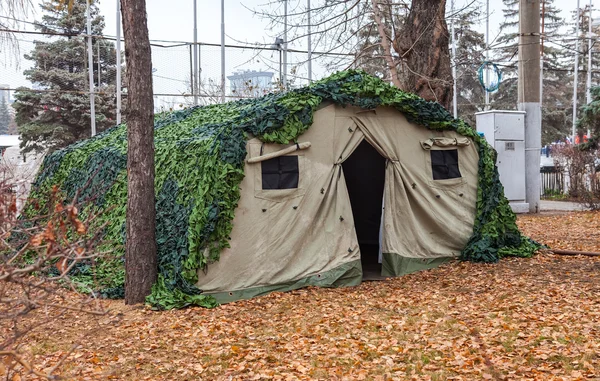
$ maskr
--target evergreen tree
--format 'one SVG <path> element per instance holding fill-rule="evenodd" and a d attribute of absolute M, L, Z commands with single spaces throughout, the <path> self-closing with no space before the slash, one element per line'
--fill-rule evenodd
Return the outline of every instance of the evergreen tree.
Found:
<path fill-rule="evenodd" d="M 457 100 L 459 117 L 463 119 L 473 126 L 475 126 L 475 113 L 483 110 L 485 99 L 484 91 L 478 79 L 478 68 L 485 59 L 485 44 L 484 35 L 474 30 L 473 28 L 475 21 L 480 15 L 480 10 L 473 9 L 456 15 L 455 27 L 456 49 Z"/>
<path fill-rule="evenodd" d="M 573 90 L 569 90 L 569 76 L 567 60 L 565 58 L 569 56 L 560 46 L 562 42 L 561 32 L 565 24 L 560 14 L 560 10 L 554 5 L 554 0 L 542 0 L 540 14 L 543 24 L 542 53 L 543 64 L 542 119 L 542 144 L 546 144 L 564 137 L 569 131 L 570 111 L 567 106 Z M 519 0 L 503 0 L 505 7 L 503 11 L 505 20 L 500 26 L 501 34 L 496 44 L 495 54 L 496 58 L 502 65 L 504 79 L 498 91 L 492 97 L 493 109 L 516 109 L 518 98 L 518 46 L 519 42 L 518 29 L 519 15 L 518 10 Z"/>
<path fill-rule="evenodd" d="M 591 92 L 592 98 L 590 103 L 583 106 L 581 109 L 580 119 L 578 121 L 578 127 L 582 129 L 589 129 L 591 133 L 590 143 L 591 147 L 596 149 L 600 148 L 600 87 L 592 87 Z"/>
<path fill-rule="evenodd" d="M 369 20 L 358 30 L 357 35 L 359 42 L 357 46 L 357 57 L 356 61 L 357 67 L 373 75 L 386 80 L 391 81 L 391 73 L 388 64 L 385 59 L 385 52 L 381 42 L 381 37 L 378 31 L 378 26 L 374 20 L 373 14 L 369 14 L 367 18 Z M 381 8 L 380 15 L 385 34 L 388 36 L 393 36 L 393 25 L 402 25 L 406 18 L 406 8 L 386 6 Z M 392 55 L 392 52 L 387 53 Z"/>
<path fill-rule="evenodd" d="M 87 40 L 79 35 L 87 33 L 86 24 L 86 0 L 75 0 L 70 8 L 60 6 L 57 0 L 42 2 L 43 18 L 35 28 L 44 33 L 60 33 L 65 35 L 34 42 L 35 48 L 24 58 L 33 61 L 33 67 L 24 72 L 27 79 L 33 83 L 36 90 L 20 88 L 16 91 L 14 108 L 17 112 L 16 119 L 22 139 L 21 147 L 24 152 L 60 148 L 79 140 L 90 136 L 90 105 L 88 92 L 87 49 Z M 101 131 L 115 124 L 115 51 L 113 42 L 94 38 L 93 42 L 94 62 L 92 62 L 96 87 L 95 106 L 97 131 Z M 90 6 L 92 35 L 102 35 L 105 20 L 100 16 L 96 3 Z"/>
<path fill-rule="evenodd" d="M 9 133 L 10 128 L 12 119 L 9 108 L 8 100 L 4 96 L 0 96 L 0 134 L 5 134 Z"/>
<path fill-rule="evenodd" d="M 581 113 L 587 102 L 587 71 L 591 68 L 588 68 L 588 56 L 591 52 L 592 62 L 592 76 L 591 80 L 592 86 L 597 85 L 597 74 L 600 64 L 599 56 L 600 50 L 600 45 L 593 43 L 590 51 L 587 36 L 589 28 L 589 5 L 580 10 L 578 38 L 578 71 L 577 92 L 578 118 L 582 117 Z M 568 105 L 569 121 L 569 129 L 566 135 L 570 136 L 572 132 L 572 108 L 573 78 L 572 73 L 574 64 L 575 50 L 575 34 L 577 11 L 571 12 L 571 25 L 565 37 L 562 45 L 563 49 L 569 52 L 569 56 L 567 62 L 569 73 L 568 85 L 569 87 L 569 101 Z M 583 128 L 577 128 L 577 133 L 582 137 L 587 131 Z"/>

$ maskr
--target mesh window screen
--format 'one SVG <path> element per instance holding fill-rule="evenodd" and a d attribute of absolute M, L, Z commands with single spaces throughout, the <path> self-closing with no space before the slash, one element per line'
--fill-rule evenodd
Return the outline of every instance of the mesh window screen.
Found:
<path fill-rule="evenodd" d="M 298 156 L 282 156 L 264 161 L 261 163 L 262 179 L 262 189 L 266 190 L 271 189 L 289 189 L 298 188 L 299 173 L 298 160 Z"/>

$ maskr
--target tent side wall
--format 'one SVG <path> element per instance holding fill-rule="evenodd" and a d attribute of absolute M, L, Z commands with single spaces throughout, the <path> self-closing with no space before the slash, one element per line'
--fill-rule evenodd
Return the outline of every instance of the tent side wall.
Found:
<path fill-rule="evenodd" d="M 478 155 L 473 143 L 459 147 L 455 145 L 425 147 L 421 144 L 434 138 L 440 141 L 445 137 L 450 144 L 462 138 L 458 133 L 433 131 L 408 123 L 402 114 L 390 107 L 367 111 L 358 108 L 330 105 L 316 112 L 312 127 L 297 140 L 299 144 L 310 142 L 312 147 L 290 153 L 279 164 L 279 175 L 263 162 L 245 164 L 245 177 L 241 184 L 241 198 L 235 215 L 230 248 L 223 251 L 219 262 L 208 265 L 208 271 L 199 273 L 198 287 L 222 303 L 252 297 L 274 291 L 284 291 L 312 285 L 330 287 L 357 285 L 362 281 L 360 250 L 355 232 L 351 206 L 341 165 L 365 138 L 387 159 L 383 229 L 383 275 L 396 276 L 436 266 L 452 257 L 457 257 L 472 233 L 477 189 Z M 432 180 L 431 150 L 457 151 L 461 177 L 447 180 Z M 257 138 L 247 143 L 248 158 L 257 158 L 291 146 L 261 143 Z M 289 176 L 290 169 L 284 163 L 296 161 L 297 156 L 297 185 Z M 262 189 L 277 186 L 289 187 L 285 189 Z"/>

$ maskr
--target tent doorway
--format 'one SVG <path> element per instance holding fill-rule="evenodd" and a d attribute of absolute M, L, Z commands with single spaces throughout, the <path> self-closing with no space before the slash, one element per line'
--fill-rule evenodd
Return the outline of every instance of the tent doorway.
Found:
<path fill-rule="evenodd" d="M 385 176 L 386 159 L 380 155 L 374 147 L 364 139 L 355 150 L 342 164 L 355 224 L 355 228 L 361 253 L 361 261 L 363 272 L 363 279 L 371 279 L 380 277 L 381 271 L 381 265 L 379 257 L 380 247 L 380 235 Z"/>

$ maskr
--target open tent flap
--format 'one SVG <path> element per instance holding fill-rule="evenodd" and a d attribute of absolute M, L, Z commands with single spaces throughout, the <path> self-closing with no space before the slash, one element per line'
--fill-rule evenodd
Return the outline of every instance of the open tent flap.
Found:
<path fill-rule="evenodd" d="M 384 155 L 389 161 L 386 172 L 383 242 L 382 246 L 383 256 L 384 275 L 401 275 L 409 265 L 401 258 L 414 258 L 425 264 L 432 263 L 431 259 L 458 256 L 472 234 L 477 192 L 478 154 L 473 144 L 463 142 L 463 137 L 453 132 L 435 132 L 408 123 L 403 116 L 385 108 L 376 115 L 358 114 L 349 116 L 363 132 L 366 139 Z M 447 179 L 434 180 L 431 151 L 444 150 L 456 150 L 457 165 L 460 170 L 460 177 Z M 427 150 L 419 143 L 425 141 L 435 142 Z M 459 142 L 458 146 L 446 142 Z M 444 145 L 434 144 L 441 141 Z"/>
<path fill-rule="evenodd" d="M 381 234 L 382 208 L 385 178 L 386 160 L 367 140 L 363 140 L 349 156 L 342 163 L 346 185 L 350 198 L 355 228 L 361 252 L 361 260 L 363 272 L 367 272 L 369 278 L 375 274 L 379 275 L 381 267 L 378 259 L 381 245 Z"/>

